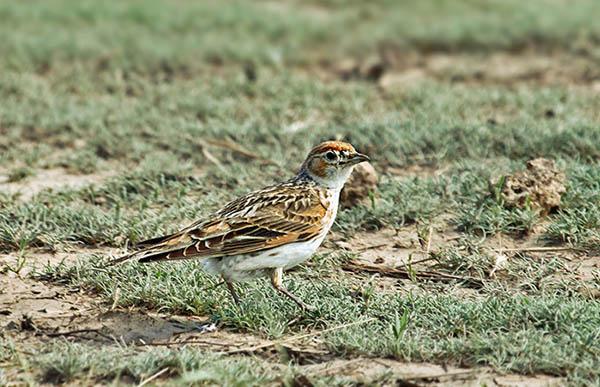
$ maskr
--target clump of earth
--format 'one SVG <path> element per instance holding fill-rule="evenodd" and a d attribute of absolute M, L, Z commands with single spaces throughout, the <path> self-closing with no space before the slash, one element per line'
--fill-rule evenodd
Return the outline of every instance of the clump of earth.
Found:
<path fill-rule="evenodd" d="M 553 160 L 542 158 L 536 158 L 527 162 L 525 170 L 517 172 L 511 175 L 504 176 L 492 183 L 495 188 L 501 183 L 500 194 L 506 207 L 513 208 L 523 208 L 528 207 L 537 209 L 546 214 L 555 211 L 560 207 L 561 201 L 561 196 L 566 192 L 565 181 L 565 174 L 557 168 Z"/>

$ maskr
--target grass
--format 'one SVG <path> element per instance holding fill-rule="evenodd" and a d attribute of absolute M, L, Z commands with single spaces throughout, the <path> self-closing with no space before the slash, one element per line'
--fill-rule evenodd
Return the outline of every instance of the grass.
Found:
<path fill-rule="evenodd" d="M 0 2 L 0 161 L 0 251 L 24 259 L 40 249 L 59 252 L 95 247 L 119 247 L 177 229 L 208 214 L 233 197 L 292 176 L 312 145 L 326 139 L 345 138 L 373 159 L 381 180 L 370 201 L 340 212 L 333 229 L 338 238 L 364 237 L 380 229 L 408 232 L 433 226 L 436 233 L 456 235 L 456 241 L 435 249 L 431 270 L 481 279 L 483 286 L 473 290 L 461 282 L 392 281 L 376 276 L 343 272 L 339 268 L 359 253 L 324 250 L 308 264 L 286 277 L 286 285 L 318 310 L 298 317 L 298 309 L 260 281 L 242 286 L 243 312 L 234 306 L 224 288 L 206 289 L 217 281 L 203 273 L 199 263 L 102 268 L 103 253 L 45 268 L 27 279 L 80 287 L 109 305 L 208 317 L 232 332 L 278 339 L 366 320 L 370 322 L 319 335 L 329 356 L 349 359 L 361 356 L 474 367 L 489 366 L 498 372 L 557 375 L 573 385 L 598 383 L 600 306 L 593 293 L 600 288 L 600 274 L 594 268 L 581 275 L 577 264 L 594 258 L 600 238 L 600 133 L 594 62 L 599 56 L 598 2 L 581 0 L 576 7 L 559 0 L 524 2 L 498 0 L 397 2 L 393 1 L 225 2 L 160 1 L 107 3 L 54 1 Z M 25 383 L 138 383 L 168 367 L 160 381 L 173 384 L 290 384 L 305 371 L 297 361 L 221 355 L 191 347 L 164 350 L 53 340 L 34 348 L 24 348 L 7 332 L 0 337 L 0 368 L 30 374 Z M 361 77 L 344 80 L 337 67 L 349 58 L 363 64 L 373 60 L 385 63 L 384 75 L 404 74 L 408 62 L 463 57 L 484 61 L 497 52 L 513 58 L 539 55 L 553 59 L 563 57 L 588 63 L 582 75 L 565 68 L 556 82 L 530 73 L 505 81 L 475 76 L 480 69 L 454 66 L 411 84 L 390 87 Z M 531 207 L 508 209 L 491 180 L 523 168 L 525 161 L 535 157 L 553 158 L 567 175 L 567 191 L 557 212 L 546 215 Z M 577 248 L 577 255 L 518 253 L 491 277 L 501 242 Z M 38 190 L 31 196 L 2 190 L 4 183 L 29 188 L 45 183 L 43 169 L 56 170 L 73 180 L 84 177 L 89 184 Z M 308 375 L 316 385 L 351 385 L 357 380 Z M 9 383 L 12 373 L 0 371 L 0 384 Z M 396 383 L 392 374 L 372 380 Z M 21 270 L 20 261 L 0 275 Z"/>
<path fill-rule="evenodd" d="M 556 217 L 554 222 L 547 228 L 547 238 L 555 242 L 565 242 L 579 245 L 583 245 L 590 249 L 594 249 L 600 239 L 600 234 L 598 234 L 598 219 L 595 215 L 597 214 L 600 201 L 598 186 L 598 169 L 596 165 L 578 165 L 573 172 L 574 179 L 572 180 L 565 198 L 565 205 Z"/>
<path fill-rule="evenodd" d="M 324 335 L 325 345 L 338 354 L 345 356 L 363 355 L 395 358 L 405 361 L 442 361 L 464 366 L 488 364 L 499 370 L 531 374 L 540 372 L 555 375 L 568 375 L 573 381 L 599 377 L 597 356 L 589 356 L 597 350 L 597 327 L 600 322 L 600 302 L 577 293 L 572 286 L 540 286 L 562 269 L 559 261 L 541 266 L 531 259 L 522 261 L 511 269 L 514 277 L 502 281 L 504 290 L 492 284 L 477 297 L 464 297 L 458 287 L 448 286 L 440 293 L 427 291 L 418 293 L 374 292 L 365 297 L 357 297 L 350 280 L 341 276 L 319 279 L 335 271 L 341 261 L 335 260 L 306 269 L 288 278 L 289 288 L 301 297 L 318 307 L 315 312 L 305 315 L 291 327 L 286 323 L 297 316 L 297 309 L 290 301 L 276 295 L 266 282 L 253 283 L 243 287 L 242 311 L 230 300 L 226 289 L 204 290 L 213 286 L 216 280 L 202 272 L 199 264 L 141 266 L 127 265 L 111 270 L 90 266 L 90 262 L 98 262 L 99 257 L 83 261 L 73 268 L 48 267 L 44 276 L 78 285 L 83 285 L 113 301 L 118 288 L 121 295 L 117 300 L 119 306 L 126 307 L 134 305 L 168 312 L 211 316 L 217 322 L 237 331 L 259 334 L 274 338 L 284 337 L 292 333 L 326 329 L 348 323 L 376 318 L 371 322 Z"/>
<path fill-rule="evenodd" d="M 351 7 L 337 1 L 301 3 L 292 0 L 279 6 L 268 2 L 252 2 L 234 1 L 224 4 L 154 1 L 145 3 L 99 4 L 88 0 L 73 5 L 63 0 L 54 0 L 49 2 L 37 2 L 35 7 L 17 3 L 2 3 L 0 14 L 5 21 L 0 32 L 7 37 L 0 47 L 3 66 L 12 69 L 26 69 L 32 71 L 52 71 L 69 62 L 69 69 L 88 66 L 101 69 L 121 69 L 162 73 L 191 72 L 210 64 L 253 62 L 272 65 L 295 64 L 350 55 L 375 54 L 378 46 L 385 44 L 423 50 L 469 50 L 520 49 L 529 45 L 537 45 L 549 49 L 558 48 L 593 51 L 600 32 L 593 20 L 599 5 L 593 0 L 580 1 L 574 8 L 558 0 L 548 0 L 524 5 L 518 1 L 482 1 L 470 3 L 430 0 L 416 4 L 380 0 L 373 3 L 352 2 Z M 42 38 L 51 35 L 51 40 Z"/>
<path fill-rule="evenodd" d="M 333 352 L 345 356 L 356 354 L 392 357 L 412 361 L 444 361 L 451 357 L 455 363 L 465 366 L 487 363 L 500 370 L 521 372 L 526 374 L 542 372 L 555 375 L 569 374 L 573 382 L 598 380 L 598 356 L 589 356 L 597 351 L 596 343 L 599 337 L 596 327 L 600 321 L 600 305 L 596 302 L 558 297 L 492 297 L 482 300 L 458 300 L 454 297 L 442 296 L 405 297 L 389 296 L 374 301 L 368 313 L 360 313 L 350 310 L 349 320 L 368 314 L 380 318 L 374 323 L 326 335 L 326 344 Z M 81 344 L 59 343 L 44 347 L 37 356 L 30 358 L 30 366 L 38 368 L 43 382 L 62 383 L 81 379 L 83 374 L 87 380 L 131 380 L 139 382 L 166 368 L 169 376 L 182 383 L 257 384 L 292 379 L 294 368 L 281 372 L 255 358 L 223 357 L 188 347 L 177 349 L 154 349 L 141 352 L 132 347 L 112 348 L 96 348 Z"/>
<path fill-rule="evenodd" d="M 231 81 L 210 77 L 164 84 L 157 88 L 150 80 L 141 80 L 139 95 L 129 96 L 104 90 L 107 79 L 85 89 L 86 79 L 76 77 L 61 84 L 72 82 L 74 87 L 83 89 L 76 93 L 54 88 L 42 77 L 40 85 L 32 87 L 28 82 L 17 82 L 20 91 L 8 97 L 0 110 L 6 130 L 3 159 L 7 162 L 23 159 L 29 166 L 42 167 L 64 166 L 84 171 L 102 167 L 101 161 L 120 161 L 135 165 L 157 153 L 168 153 L 171 157 L 196 163 L 200 165 L 209 163 L 203 152 L 203 138 L 231 138 L 241 144 L 256 144 L 254 148 L 258 155 L 271 158 L 280 165 L 295 168 L 310 145 L 333 134 L 349 138 L 378 159 L 402 166 L 415 163 L 440 163 L 468 158 L 494 157 L 527 158 L 534 156 L 559 156 L 598 159 L 599 133 L 595 130 L 597 97 L 581 92 L 565 97 L 565 91 L 558 89 L 527 90 L 515 93 L 510 89 L 501 86 L 478 89 L 437 85 L 388 97 L 381 96 L 370 84 L 323 83 L 303 75 L 269 74 L 252 84 L 234 75 Z M 561 119 L 540 119 L 546 109 L 559 103 L 562 108 Z M 516 109 L 520 114 L 501 124 L 489 124 L 489 118 L 499 114 L 513 115 Z M 307 126 L 304 130 L 292 131 L 295 122 Z M 387 140 L 385 144 L 377 141 L 380 135 Z M 44 114 L 49 110 L 54 112 L 51 117 Z M 37 143 L 39 138 L 47 139 L 44 143 Z M 294 150 L 284 154 L 279 149 Z M 564 130 L 567 121 L 571 130 Z"/>
<path fill-rule="evenodd" d="M 404 360 L 419 361 L 438 361 L 450 358 L 455 362 L 462 365 L 489 364 L 501 370 L 528 373 L 542 372 L 561 375 L 566 370 L 574 377 L 597 377 L 595 360 L 584 352 L 593 351 L 598 333 L 594 326 L 598 318 L 598 304 L 573 299 L 568 302 L 562 297 L 519 297 L 504 299 L 500 297 L 472 301 L 468 300 L 459 301 L 456 297 L 428 296 L 415 298 L 408 306 L 403 299 L 387 300 L 385 311 L 411 309 L 405 328 L 394 318 L 367 330 L 351 329 L 335 335 L 330 340 L 333 347 L 342 352 L 358 351 L 364 353 L 397 357 Z M 580 322 L 573 326 L 574 320 L 581 318 Z"/>
<path fill-rule="evenodd" d="M 154 349 L 150 351 L 140 351 L 134 347 L 108 348 L 98 348 L 83 344 L 75 344 L 64 341 L 50 344 L 40 349 L 29 365 L 38 369 L 42 383 L 60 384 L 77 381 L 94 384 L 100 381 L 127 381 L 140 383 L 160 372 L 172 378 L 172 385 L 195 383 L 205 385 L 212 384 L 239 386 L 248 385 L 256 386 L 292 378 L 292 371 L 281 377 L 275 375 L 267 363 L 254 359 L 241 357 L 233 358 L 226 358 L 187 347 L 178 350 L 164 349 Z"/>
<path fill-rule="evenodd" d="M 41 193 L 27 202 L 7 201 L 0 211 L 0 246 L 5 250 L 29 247 L 55 248 L 60 245 L 79 244 L 113 246 L 121 246 L 127 241 L 134 242 L 182 227 L 194 219 L 207 215 L 220 204 L 247 190 L 270 183 L 267 176 L 250 183 L 252 166 L 245 171 L 233 164 L 226 170 L 194 175 L 189 166 L 174 164 L 172 157 L 144 163 L 136 170 L 95 185 L 77 189 Z M 516 236 L 525 236 L 543 220 L 539 211 L 531 208 L 506 208 L 490 182 L 491 178 L 510 172 L 504 167 L 481 167 L 472 162 L 466 164 L 462 162 L 455 165 L 440 177 L 403 179 L 384 176 L 373 201 L 342 212 L 334 228 L 348 235 L 364 230 L 374 230 L 388 227 L 398 228 L 415 223 L 430 223 L 443 216 L 458 229 L 470 234 L 490 236 L 500 233 Z M 579 163 L 569 162 L 574 172 L 569 177 L 570 192 L 564 197 L 561 211 L 545 218 L 550 221 L 545 236 L 550 241 L 568 242 L 576 246 L 589 246 L 593 243 L 600 228 L 594 216 L 596 210 L 595 167 L 590 165 L 583 174 Z M 207 180 L 215 183 L 221 190 L 207 189 Z M 523 168 L 517 163 L 513 163 L 511 169 Z"/>

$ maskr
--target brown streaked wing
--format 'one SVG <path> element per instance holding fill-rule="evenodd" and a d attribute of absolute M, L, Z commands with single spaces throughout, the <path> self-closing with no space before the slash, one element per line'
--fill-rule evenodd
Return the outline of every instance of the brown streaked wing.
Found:
<path fill-rule="evenodd" d="M 282 184 L 278 186 L 253 193 L 232 202 L 215 214 L 215 218 L 189 227 L 158 244 L 135 254 L 142 263 L 163 260 L 173 260 L 204 257 L 220 257 L 236 255 L 266 250 L 289 243 L 310 240 L 321 233 L 327 209 L 321 201 L 318 190 L 312 187 L 301 187 Z"/>

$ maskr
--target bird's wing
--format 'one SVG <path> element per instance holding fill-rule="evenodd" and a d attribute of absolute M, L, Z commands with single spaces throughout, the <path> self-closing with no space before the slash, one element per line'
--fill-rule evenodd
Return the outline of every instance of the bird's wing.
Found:
<path fill-rule="evenodd" d="M 323 219 L 327 216 L 327 205 L 316 188 L 283 184 L 249 194 L 229 203 L 207 220 L 196 223 L 174 234 L 149 240 L 141 243 L 144 249 L 124 257 L 118 258 L 111 263 L 118 263 L 131 258 L 138 258 L 140 262 L 147 262 L 205 257 L 220 257 L 251 253 L 270 249 L 284 244 L 310 240 L 322 233 L 324 225 Z"/>

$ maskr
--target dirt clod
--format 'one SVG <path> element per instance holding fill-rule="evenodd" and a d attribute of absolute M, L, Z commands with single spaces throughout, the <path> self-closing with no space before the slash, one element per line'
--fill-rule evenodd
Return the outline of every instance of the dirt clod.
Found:
<path fill-rule="evenodd" d="M 411 90 L 419 86 L 426 80 L 427 76 L 426 72 L 422 69 L 416 68 L 418 69 L 411 69 L 404 71 L 386 73 L 379 79 L 378 84 L 381 89 L 387 92 Z"/>
<path fill-rule="evenodd" d="M 378 177 L 377 173 L 371 163 L 362 163 L 357 165 L 349 179 L 345 185 L 340 198 L 342 206 L 346 208 L 355 206 L 369 197 L 369 196 L 375 189 L 377 187 Z"/>
<path fill-rule="evenodd" d="M 363 80 L 377 82 L 384 74 L 388 65 L 383 58 L 376 56 L 374 57 L 370 57 L 363 61 L 359 61 L 351 59 L 341 60 L 335 67 L 335 71 L 342 80 Z"/>
<path fill-rule="evenodd" d="M 20 323 L 20 329 L 24 331 L 33 331 L 37 330 L 37 329 L 30 315 L 23 315 L 21 320 Z"/>
<path fill-rule="evenodd" d="M 527 162 L 527 169 L 510 175 L 504 176 L 500 192 L 506 206 L 522 208 L 529 205 L 540 210 L 545 214 L 554 211 L 560 207 L 561 199 L 562 194 L 566 192 L 565 184 L 565 174 L 557 168 L 553 160 L 542 158 L 537 158 Z M 498 180 L 492 185 L 497 188 L 500 180 Z"/>

